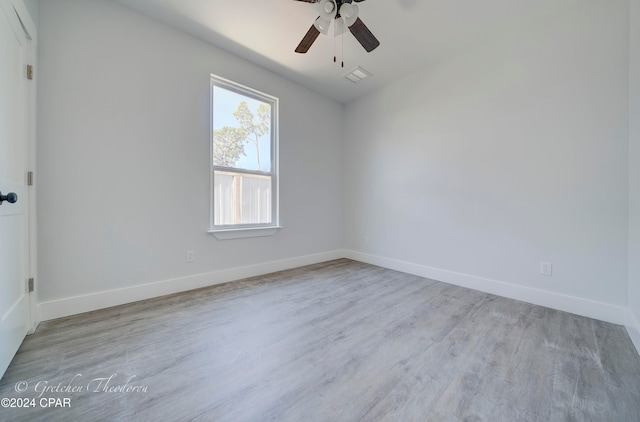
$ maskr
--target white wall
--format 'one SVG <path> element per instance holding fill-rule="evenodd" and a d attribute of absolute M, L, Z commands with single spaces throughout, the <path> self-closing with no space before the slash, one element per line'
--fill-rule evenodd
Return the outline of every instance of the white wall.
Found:
<path fill-rule="evenodd" d="M 585 0 L 580 6 L 502 35 L 435 66 L 424 69 L 347 106 L 345 134 L 346 190 L 346 247 L 374 257 L 413 264 L 462 279 L 492 283 L 497 292 L 521 285 L 528 292 L 543 290 L 562 300 L 567 296 L 584 299 L 579 306 L 605 304 L 615 313 L 627 307 L 628 127 L 628 1 Z M 539 275 L 539 261 L 553 262 L 553 277 Z M 575 312 L 590 314 L 588 310 L 571 309 Z"/>
<path fill-rule="evenodd" d="M 37 27 L 39 24 L 39 0 L 23 0 L 25 4 L 32 19 L 36 25 Z"/>
<path fill-rule="evenodd" d="M 629 178 L 629 195 L 630 199 L 629 216 L 629 307 L 633 316 L 632 322 L 639 337 L 635 340 L 640 351 L 640 0 L 630 0 L 630 23 L 630 78 L 630 111 Z"/>
<path fill-rule="evenodd" d="M 39 134 L 38 157 L 39 298 L 42 302 L 249 265 L 331 251 L 342 248 L 342 106 L 255 65 L 141 15 L 114 2 L 98 0 L 47 0 L 40 4 Z M 280 97 L 281 221 L 284 228 L 273 237 L 221 241 L 206 233 L 209 227 L 209 98 L 210 72 Z M 186 264 L 186 250 L 196 250 L 196 263 Z M 321 122 L 323 131 L 310 130 Z"/>

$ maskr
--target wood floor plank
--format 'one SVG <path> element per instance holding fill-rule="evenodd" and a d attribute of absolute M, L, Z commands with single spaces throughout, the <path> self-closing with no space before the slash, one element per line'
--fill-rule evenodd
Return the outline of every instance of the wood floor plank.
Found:
<path fill-rule="evenodd" d="M 0 408 L 1 421 L 133 420 L 200 421 L 424 421 L 572 421 L 595 420 L 640 421 L 640 358 L 622 327 L 344 259 L 328 262 L 42 323 L 35 334 L 27 337 L 0 383 L 0 398 L 70 397 L 72 408 Z M 93 386 L 109 377 L 112 386 L 146 387 L 144 392 L 118 392 Z M 64 387 L 74 383 L 84 390 L 71 393 L 58 391 L 41 392 L 43 385 Z M 23 380 L 28 384 L 27 391 L 15 391 Z"/>
<path fill-rule="evenodd" d="M 627 348 L 620 348 L 619 345 L 630 341 L 629 337 L 624 328 L 619 326 L 612 326 L 603 322 L 593 320 L 592 324 L 597 341 L 598 354 L 604 373 L 606 382 L 611 385 L 640 394 L 640 358 L 634 349 Z"/>

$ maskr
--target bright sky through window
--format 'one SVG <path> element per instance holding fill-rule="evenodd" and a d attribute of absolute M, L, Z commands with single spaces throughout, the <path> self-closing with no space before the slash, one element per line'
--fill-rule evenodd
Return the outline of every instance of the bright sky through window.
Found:
<path fill-rule="evenodd" d="M 270 110 L 271 106 L 265 103 L 217 86 L 213 88 L 213 105 L 215 112 L 215 118 L 213 124 L 214 132 L 225 127 L 239 128 L 241 125 L 238 118 L 233 114 L 237 112 L 239 106 L 244 102 L 247 106 L 249 111 L 254 117 L 254 122 L 259 122 L 259 106 L 267 107 L 269 114 L 269 119 L 271 114 Z M 257 151 L 255 144 L 249 142 L 244 145 L 244 152 L 235 163 L 234 167 L 250 170 L 271 171 L 271 148 L 270 130 L 266 133 L 258 138 L 258 143 L 259 147 Z M 258 157 L 260 160 L 260 168 L 258 168 Z M 251 140 L 255 139 L 253 134 Z"/>

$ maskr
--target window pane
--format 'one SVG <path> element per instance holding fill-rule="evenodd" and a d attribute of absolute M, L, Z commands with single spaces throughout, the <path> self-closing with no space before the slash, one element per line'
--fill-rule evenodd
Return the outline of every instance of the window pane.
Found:
<path fill-rule="evenodd" d="M 219 166 L 261 171 L 271 172 L 271 126 L 272 112 L 270 104 L 255 99 L 214 85 L 213 92 L 213 145 L 214 165 Z"/>
<path fill-rule="evenodd" d="M 215 225 L 224 225 L 235 224 L 235 212 L 236 214 L 234 196 L 234 178 L 232 174 L 219 172 L 214 172 L 214 197 L 215 209 L 214 211 Z"/>
<path fill-rule="evenodd" d="M 214 225 L 251 224 L 268 224 L 272 222 L 272 183 L 271 176 L 255 175 L 221 171 L 214 171 L 214 201 L 215 205 L 214 216 Z"/>

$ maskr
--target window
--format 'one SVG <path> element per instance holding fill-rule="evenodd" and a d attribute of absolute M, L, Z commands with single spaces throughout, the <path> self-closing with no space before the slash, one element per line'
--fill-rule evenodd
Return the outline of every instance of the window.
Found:
<path fill-rule="evenodd" d="M 210 231 L 219 238 L 243 237 L 274 234 L 278 227 L 278 182 L 277 178 L 278 114 L 278 99 L 268 95 L 219 77 L 211 75 L 211 92 L 212 125 L 211 138 L 211 216 Z"/>

